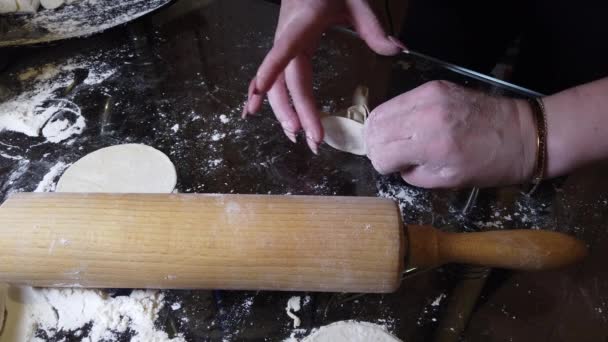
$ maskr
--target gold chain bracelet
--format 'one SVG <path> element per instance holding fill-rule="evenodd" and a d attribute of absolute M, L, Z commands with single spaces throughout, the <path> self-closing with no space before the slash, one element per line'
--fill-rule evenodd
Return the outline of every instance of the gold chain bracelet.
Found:
<path fill-rule="evenodd" d="M 546 113 L 544 104 L 541 98 L 536 98 L 528 100 L 531 106 L 536 125 L 537 135 L 536 163 L 532 179 L 532 188 L 525 194 L 531 195 L 535 192 L 542 181 L 545 177 L 547 164 L 547 130 L 548 132 Z"/>

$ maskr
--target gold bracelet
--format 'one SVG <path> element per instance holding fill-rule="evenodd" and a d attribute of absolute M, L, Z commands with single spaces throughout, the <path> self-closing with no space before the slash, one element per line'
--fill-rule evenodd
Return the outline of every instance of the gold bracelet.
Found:
<path fill-rule="evenodd" d="M 536 162 L 534 172 L 532 178 L 532 188 L 525 194 L 531 195 L 535 192 L 545 176 L 547 163 L 547 122 L 545 108 L 544 104 L 541 98 L 528 99 L 531 106 L 535 121 L 537 133 L 537 139 Z"/>

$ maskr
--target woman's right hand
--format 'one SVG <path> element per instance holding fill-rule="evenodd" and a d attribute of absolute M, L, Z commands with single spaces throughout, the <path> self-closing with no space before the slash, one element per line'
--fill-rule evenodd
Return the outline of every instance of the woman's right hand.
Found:
<path fill-rule="evenodd" d="M 352 25 L 369 47 L 378 54 L 395 55 L 405 48 L 399 41 L 392 37 L 387 36 L 366 0 L 283 0 L 273 47 L 263 61 L 249 87 L 248 101 L 243 111 L 243 117 L 259 111 L 265 94 L 268 94 L 269 102 L 287 137 L 295 143 L 297 133 L 303 128 L 310 148 L 315 154 L 324 137 L 317 107 L 313 96 L 312 81 L 312 56 L 323 33 L 332 25 L 347 24 Z"/>

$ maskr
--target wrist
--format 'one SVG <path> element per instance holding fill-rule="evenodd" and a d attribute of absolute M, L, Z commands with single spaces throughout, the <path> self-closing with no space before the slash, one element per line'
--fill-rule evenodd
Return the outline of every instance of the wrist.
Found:
<path fill-rule="evenodd" d="M 525 183 L 531 181 L 535 174 L 537 166 L 538 156 L 538 135 L 537 124 L 531 104 L 525 100 L 515 100 L 515 105 L 520 132 L 521 150 L 521 161 L 519 164 L 519 170 L 515 170 L 519 175 L 517 183 Z"/>
<path fill-rule="evenodd" d="M 581 115 L 576 115 L 580 109 L 572 109 L 577 107 L 577 101 L 571 102 L 576 96 L 571 96 L 563 97 L 559 94 L 544 98 L 545 108 L 548 128 L 547 145 L 548 160 L 547 167 L 547 177 L 555 177 L 563 175 L 571 171 L 575 168 L 586 163 L 589 159 L 587 154 L 588 150 L 585 146 L 588 139 L 593 139 L 593 132 L 585 129 L 590 120 Z M 584 106 L 584 101 L 580 101 L 579 107 Z"/>

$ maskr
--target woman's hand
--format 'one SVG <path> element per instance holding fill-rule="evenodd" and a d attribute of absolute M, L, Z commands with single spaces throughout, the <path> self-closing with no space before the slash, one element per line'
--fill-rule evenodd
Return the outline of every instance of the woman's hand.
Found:
<path fill-rule="evenodd" d="M 534 171 L 536 159 L 536 128 L 530 105 L 526 101 L 495 97 L 467 89 L 445 81 L 433 81 L 384 103 L 373 111 L 366 124 L 365 134 L 368 156 L 377 170 L 383 174 L 400 172 L 405 181 L 413 185 L 429 188 L 440 188 L 474 186 L 493 186 L 520 183 L 530 179 Z"/>
<path fill-rule="evenodd" d="M 336 24 L 351 24 L 373 51 L 383 55 L 396 54 L 405 48 L 395 39 L 387 36 L 366 0 L 283 0 L 276 32 L 274 46 L 263 61 L 249 87 L 248 102 L 245 106 L 242 116 L 259 111 L 264 95 L 268 94 L 269 101 L 288 138 L 295 142 L 296 135 L 301 129 L 305 131 L 309 147 L 316 153 L 319 145 L 323 139 L 323 132 L 312 90 L 312 71 L 311 58 L 324 31 Z M 290 101 L 290 94 L 293 101 L 293 107 Z"/>

